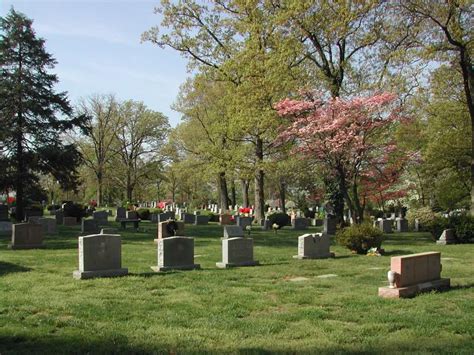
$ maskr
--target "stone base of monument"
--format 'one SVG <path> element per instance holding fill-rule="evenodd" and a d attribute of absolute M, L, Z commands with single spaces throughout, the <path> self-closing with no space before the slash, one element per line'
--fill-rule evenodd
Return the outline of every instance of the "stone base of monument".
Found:
<path fill-rule="evenodd" d="M 259 261 L 246 261 L 248 262 L 232 263 L 217 262 L 215 267 L 222 268 L 243 267 L 252 266 L 258 266 L 260 265 Z"/>
<path fill-rule="evenodd" d="M 156 272 L 161 272 L 173 270 L 185 270 L 200 269 L 200 265 L 194 263 L 194 238 L 190 237 L 176 236 L 157 240 L 158 247 L 157 245 L 158 266 L 152 266 L 151 269 Z"/>
<path fill-rule="evenodd" d="M 82 272 L 76 269 L 73 273 L 73 278 L 78 279 L 87 279 L 103 277 L 117 277 L 124 276 L 128 275 L 128 269 L 126 268 L 123 268 L 119 269 L 108 270 L 88 271 L 84 271 Z"/>
<path fill-rule="evenodd" d="M 335 253 L 331 252 L 329 254 L 325 255 L 314 256 L 300 255 L 294 255 L 293 258 L 296 259 L 302 260 L 307 259 L 320 259 L 335 258 Z"/>
<path fill-rule="evenodd" d="M 437 280 L 431 281 L 409 286 L 397 288 L 384 287 L 380 287 L 378 291 L 378 296 L 386 298 L 407 298 L 414 297 L 416 294 L 433 290 L 445 290 L 450 288 L 450 278 L 444 278 Z"/>
<path fill-rule="evenodd" d="M 232 238 L 224 238 L 222 241 L 222 262 L 215 263 L 218 268 L 226 268 L 246 266 L 255 266 L 259 265 L 259 262 L 253 259 L 253 238 L 234 237 Z M 230 232 L 229 226 L 225 232 L 225 233 L 225 234 Z M 238 226 L 234 227 L 242 228 Z"/>
<path fill-rule="evenodd" d="M 10 243 L 7 245 L 8 249 L 16 250 L 29 249 L 40 249 L 45 248 L 45 245 L 41 244 L 29 244 L 15 245 L 11 243 Z"/>

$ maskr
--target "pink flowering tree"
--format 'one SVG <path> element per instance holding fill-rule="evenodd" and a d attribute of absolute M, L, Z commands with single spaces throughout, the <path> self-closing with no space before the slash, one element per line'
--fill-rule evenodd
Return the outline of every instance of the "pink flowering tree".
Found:
<path fill-rule="evenodd" d="M 362 222 L 365 205 L 365 197 L 371 194 L 360 185 L 365 182 L 367 187 L 379 176 L 386 189 L 395 183 L 394 175 L 390 172 L 390 166 L 397 166 L 397 178 L 401 168 L 396 145 L 392 138 L 392 134 L 394 125 L 404 120 L 395 104 L 396 96 L 389 93 L 382 93 L 367 97 L 359 97 L 346 100 L 339 98 L 324 99 L 319 96 L 306 95 L 305 100 L 294 100 L 286 99 L 275 105 L 279 115 L 288 119 L 288 124 L 284 126 L 278 140 L 284 142 L 292 141 L 295 145 L 295 151 L 302 154 L 306 158 L 310 157 L 320 164 L 339 184 L 339 188 L 344 197 L 345 203 L 358 222 Z M 386 175 L 390 178 L 381 178 Z"/>

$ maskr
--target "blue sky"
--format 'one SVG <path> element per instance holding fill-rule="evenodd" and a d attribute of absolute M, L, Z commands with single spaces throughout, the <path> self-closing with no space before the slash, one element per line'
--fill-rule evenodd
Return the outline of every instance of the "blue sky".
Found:
<path fill-rule="evenodd" d="M 169 119 L 171 125 L 175 126 L 180 121 L 180 115 L 169 107 L 175 100 L 180 86 L 189 74 L 186 70 L 186 61 L 177 53 L 168 49 L 162 49 L 150 43 L 140 43 L 140 37 L 143 32 L 160 23 L 160 15 L 154 14 L 153 8 L 158 5 L 160 1 L 144 0 L 0 0 L 0 15 L 4 16 L 12 6 L 18 11 L 22 12 L 34 21 L 33 26 L 38 36 L 46 39 L 46 50 L 56 58 L 58 63 L 54 71 L 59 77 L 58 90 L 67 91 L 73 105 L 81 97 L 86 97 L 92 94 L 104 94 L 113 93 L 121 100 L 131 99 L 142 101 L 151 109 L 164 113 Z"/>

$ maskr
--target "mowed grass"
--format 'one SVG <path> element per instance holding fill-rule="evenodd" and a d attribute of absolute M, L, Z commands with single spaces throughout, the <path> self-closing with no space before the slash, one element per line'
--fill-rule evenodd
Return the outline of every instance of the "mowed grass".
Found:
<path fill-rule="evenodd" d="M 0 354 L 33 352 L 50 353 L 175 353 L 204 352 L 223 353 L 306 352 L 418 352 L 474 353 L 474 245 L 436 246 L 426 233 L 389 234 L 384 245 L 388 255 L 381 257 L 354 255 L 344 248 L 332 245 L 337 258 L 325 260 L 296 260 L 291 257 L 297 253 L 297 237 L 304 232 L 287 229 L 277 233 L 252 230 L 255 243 L 254 255 L 262 266 L 221 270 L 214 265 L 221 259 L 222 227 L 216 224 L 205 226 L 186 226 L 186 235 L 195 237 L 195 262 L 201 264 L 202 270 L 153 273 L 149 267 L 157 264 L 157 251 L 153 241 L 157 226 L 143 222 L 140 232 L 122 232 L 122 264 L 129 269 L 129 277 L 74 281 L 71 274 L 78 265 L 77 237 L 80 227 L 60 227 L 58 235 L 45 237 L 45 250 L 8 250 L 9 235 L 0 237 Z M 451 291 L 426 293 L 412 299 L 390 300 L 377 297 L 378 287 L 387 285 L 386 276 L 391 256 L 428 251 L 442 251 L 443 276 L 451 278 Z"/>

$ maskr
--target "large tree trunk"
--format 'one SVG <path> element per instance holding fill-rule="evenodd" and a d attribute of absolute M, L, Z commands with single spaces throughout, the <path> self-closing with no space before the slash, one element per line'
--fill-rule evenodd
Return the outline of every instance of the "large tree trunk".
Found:
<path fill-rule="evenodd" d="M 242 193 L 242 203 L 243 207 L 249 207 L 250 204 L 249 199 L 249 181 L 245 179 L 241 179 Z"/>
<path fill-rule="evenodd" d="M 284 178 L 281 177 L 279 181 L 279 193 L 281 205 L 281 211 L 284 213 L 286 213 L 286 182 L 285 184 Z"/>
<path fill-rule="evenodd" d="M 220 172 L 218 176 L 219 186 L 219 207 L 223 210 L 221 211 L 225 211 L 228 209 L 229 203 L 228 192 L 226 179 L 225 172 Z"/>
<path fill-rule="evenodd" d="M 97 184 L 98 184 L 97 188 L 96 197 L 97 206 L 100 207 L 102 206 L 103 186 L 103 174 L 102 169 L 99 169 L 99 170 L 96 175 L 97 179 Z"/>
<path fill-rule="evenodd" d="M 24 192 L 23 181 L 26 176 L 25 172 L 25 168 L 23 152 L 23 135 L 21 131 L 22 127 L 22 116 L 19 112 L 19 130 L 17 138 L 17 171 L 15 184 L 16 194 L 16 207 L 15 214 L 17 221 L 23 221 L 24 217 Z"/>
<path fill-rule="evenodd" d="M 258 138 L 256 140 L 256 150 L 255 150 L 257 165 L 257 170 L 255 174 L 255 204 L 254 209 L 255 221 L 260 222 L 264 217 L 264 209 L 265 205 L 264 198 L 264 172 L 260 165 L 263 163 L 263 143 L 262 139 Z"/>

